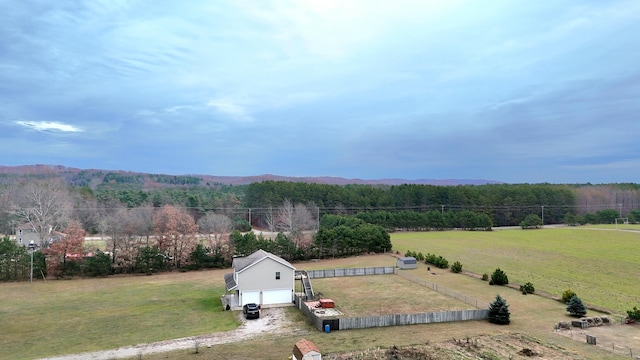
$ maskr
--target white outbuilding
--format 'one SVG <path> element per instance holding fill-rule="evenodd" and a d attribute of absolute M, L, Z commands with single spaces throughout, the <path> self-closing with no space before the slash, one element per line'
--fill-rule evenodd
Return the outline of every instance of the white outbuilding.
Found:
<path fill-rule="evenodd" d="M 417 268 L 417 260 L 413 257 L 402 257 L 397 260 L 397 262 L 396 267 L 400 269 L 413 269 Z"/>

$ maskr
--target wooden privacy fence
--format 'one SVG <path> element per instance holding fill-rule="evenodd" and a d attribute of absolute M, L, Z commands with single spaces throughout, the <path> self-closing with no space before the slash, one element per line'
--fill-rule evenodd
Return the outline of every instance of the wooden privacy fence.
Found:
<path fill-rule="evenodd" d="M 459 310 L 453 311 L 433 312 L 410 314 L 400 314 L 376 316 L 365 317 L 339 318 L 339 330 L 358 329 L 378 327 L 395 326 L 421 324 L 464 321 L 473 320 L 483 320 L 488 318 L 488 309 L 483 310 Z"/>
<path fill-rule="evenodd" d="M 398 314 L 375 316 L 353 317 L 335 317 L 323 318 L 316 315 L 314 311 L 304 304 L 304 296 L 296 294 L 294 303 L 298 309 L 302 311 L 316 328 L 323 332 L 327 323 L 332 331 L 339 330 L 360 329 L 378 327 L 399 326 L 406 325 L 436 323 L 478 320 L 483 320 L 488 318 L 488 309 L 480 310 L 458 310 L 452 311 L 432 312 L 409 314 Z"/>
<path fill-rule="evenodd" d="M 489 304 L 476 299 L 446 288 L 435 283 L 430 282 L 426 280 L 407 273 L 400 270 L 396 273 L 401 276 L 413 282 L 424 286 L 430 288 L 435 291 L 442 293 L 446 295 L 457 299 L 475 307 L 478 309 L 489 309 Z"/>
<path fill-rule="evenodd" d="M 302 311 L 316 328 L 322 331 L 323 329 L 323 324 L 322 320 L 314 313 L 314 311 L 304 304 L 305 298 L 306 297 L 296 294 L 294 296 L 294 303 L 297 308 Z"/>
<path fill-rule="evenodd" d="M 324 270 L 306 270 L 307 274 L 310 279 L 317 278 L 343 277 L 348 276 L 382 275 L 391 274 L 395 274 L 395 267 L 391 266 L 383 266 L 379 267 L 372 267 L 350 268 L 322 269 Z"/>

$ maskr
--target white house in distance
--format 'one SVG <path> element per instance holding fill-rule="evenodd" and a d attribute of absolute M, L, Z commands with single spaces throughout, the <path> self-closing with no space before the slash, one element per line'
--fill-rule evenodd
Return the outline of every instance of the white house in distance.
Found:
<path fill-rule="evenodd" d="M 264 305 L 292 304 L 294 299 L 295 281 L 295 267 L 285 260 L 271 253 L 262 250 L 258 250 L 249 256 L 234 258 L 232 263 L 233 273 L 224 274 L 227 292 L 233 292 L 232 297 L 227 297 L 231 308 L 241 307 L 249 302 Z"/>

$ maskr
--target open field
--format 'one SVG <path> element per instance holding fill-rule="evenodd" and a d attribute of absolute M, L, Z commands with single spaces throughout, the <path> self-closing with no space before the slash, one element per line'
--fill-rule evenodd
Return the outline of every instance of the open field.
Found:
<path fill-rule="evenodd" d="M 37 357 L 113 348 L 128 345 L 234 329 L 240 324 L 232 312 L 223 312 L 219 297 L 225 291 L 222 279 L 224 271 L 215 271 L 165 274 L 150 276 L 138 276 L 75 280 L 43 281 L 0 284 L 0 359 L 29 359 Z"/>
<path fill-rule="evenodd" d="M 537 290 L 541 290 L 560 296 L 565 289 L 573 289 L 585 303 L 609 309 L 619 314 L 625 314 L 628 309 L 640 305 L 640 288 L 637 283 L 640 272 L 640 232 L 608 230 L 582 227 L 576 228 L 549 228 L 534 230 L 499 230 L 491 232 L 464 232 L 458 231 L 438 232 L 402 233 L 391 234 L 394 248 L 402 253 L 410 250 L 441 255 L 448 259 L 450 264 L 459 260 L 463 265 L 463 269 L 480 274 L 490 274 L 498 267 L 505 271 L 512 283 L 524 284 L 528 281 L 532 282 Z"/>
<path fill-rule="evenodd" d="M 315 279 L 311 280 L 315 293 L 321 293 L 335 300 L 337 309 L 341 311 L 346 317 L 369 316 L 411 313 L 434 312 L 453 310 L 460 310 L 475 309 L 474 307 L 440 293 L 418 285 L 397 275 L 379 275 L 375 276 L 361 276 Z"/>
<path fill-rule="evenodd" d="M 0 358 L 31 358 L 89 351 L 229 330 L 238 327 L 237 314 L 222 311 L 219 297 L 224 291 L 223 270 L 98 279 L 0 284 Z M 444 255 L 451 262 L 460 260 L 466 270 L 491 273 L 497 266 L 506 271 L 511 282 L 533 282 L 537 289 L 554 293 L 552 286 L 559 284 L 560 292 L 570 286 L 587 303 L 611 308 L 620 312 L 637 304 L 640 290 L 625 284 L 624 278 L 637 279 L 640 256 L 636 250 L 640 233 L 567 228 L 525 231 L 505 230 L 486 233 L 474 232 L 392 233 L 394 248 L 402 252 L 407 249 Z M 219 345 L 202 349 L 199 355 L 187 350 L 155 355 L 144 355 L 144 359 L 244 358 L 281 359 L 288 356 L 294 343 L 302 337 L 312 340 L 325 352 L 341 352 L 399 345 L 434 343 L 469 337 L 503 337 L 509 334 L 526 334 L 573 359 L 602 359 L 615 358 L 609 352 L 553 333 L 553 325 L 558 321 L 569 319 L 562 303 L 537 296 L 523 296 L 516 290 L 504 287 L 494 287 L 471 277 L 438 270 L 438 275 L 430 275 L 423 266 L 410 272 L 414 275 L 486 302 L 492 302 L 498 292 L 508 301 L 512 315 L 512 324 L 503 328 L 484 321 L 342 331 L 325 334 L 313 329 L 294 308 L 287 309 L 286 317 L 299 330 L 295 335 L 273 333 L 239 343 Z M 395 259 L 388 255 L 368 255 L 359 257 L 293 264 L 302 269 L 395 265 Z M 624 296 L 634 300 L 617 308 L 598 298 L 600 292 L 611 292 L 617 298 Z M 340 290 L 337 284 L 322 291 L 340 304 L 341 299 L 331 291 Z M 394 288 L 392 296 L 400 296 L 417 285 L 408 283 L 409 289 Z M 392 275 L 370 276 L 370 279 L 396 277 Z M 640 338 L 640 328 L 626 326 L 632 331 L 638 331 L 636 338 Z M 592 286 L 578 287 L 588 281 Z M 640 353 L 640 345 L 634 348 Z"/>
<path fill-rule="evenodd" d="M 525 296 L 512 288 L 491 286 L 479 279 L 446 271 L 433 275 L 422 267 L 408 272 L 417 277 L 422 277 L 446 287 L 477 296 L 480 300 L 491 302 L 499 292 L 509 303 L 512 323 L 508 326 L 497 326 L 484 321 L 418 325 L 332 332 L 328 334 L 317 331 L 294 309 L 288 309 L 287 315 L 301 330 L 298 335 L 274 333 L 240 343 L 228 344 L 202 349 L 200 354 L 194 354 L 192 349 L 162 354 L 146 354 L 143 359 L 203 359 L 216 358 L 224 353 L 224 359 L 244 359 L 248 358 L 273 359 L 282 359 L 288 356 L 294 343 L 302 337 L 315 342 L 324 353 L 337 353 L 400 346 L 433 344 L 437 349 L 428 348 L 443 355 L 431 359 L 507 359 L 510 354 L 517 360 L 517 352 L 525 347 L 534 349 L 541 354 L 537 359 L 617 359 L 614 355 L 598 347 L 587 345 L 581 337 L 576 341 L 554 333 L 553 326 L 557 321 L 570 320 L 563 304 L 543 297 L 529 295 Z M 452 345 L 452 339 L 467 339 L 475 339 L 482 344 L 475 356 L 462 357 L 459 349 Z M 328 296 L 342 301 L 338 294 L 350 287 L 339 283 L 346 278 L 334 278 L 339 284 L 325 288 L 318 279 L 312 280 L 315 288 L 322 287 Z M 372 265 L 387 265 L 396 261 L 390 255 L 361 256 Z M 389 275 L 349 278 L 355 282 L 370 281 L 405 280 L 397 276 Z M 409 301 L 402 295 L 412 293 L 417 285 L 408 282 L 405 289 L 391 291 L 401 303 Z M 350 259 L 321 260 L 326 267 L 348 267 Z M 454 348 L 448 352 L 441 348 Z M 587 315 L 598 315 L 591 311 Z M 624 330 L 623 325 L 616 325 Z M 640 350 L 640 343 L 635 349 Z"/>

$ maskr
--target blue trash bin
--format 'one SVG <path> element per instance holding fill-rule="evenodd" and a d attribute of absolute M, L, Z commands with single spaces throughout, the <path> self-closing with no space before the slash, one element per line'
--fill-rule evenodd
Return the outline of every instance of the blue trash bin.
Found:
<path fill-rule="evenodd" d="M 328 333 L 330 332 L 330 326 L 329 324 L 325 324 L 324 329 L 325 332 Z"/>

